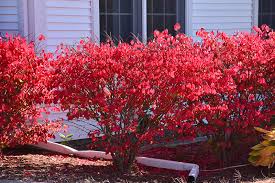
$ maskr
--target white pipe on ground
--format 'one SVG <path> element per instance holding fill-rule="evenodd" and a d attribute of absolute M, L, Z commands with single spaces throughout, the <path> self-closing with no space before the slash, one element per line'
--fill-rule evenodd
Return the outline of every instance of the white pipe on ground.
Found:
<path fill-rule="evenodd" d="M 184 171 L 189 171 L 190 169 L 189 177 L 194 177 L 195 179 L 198 177 L 199 171 L 199 167 L 197 164 L 187 163 L 180 162 L 167 160 L 151 158 L 143 157 L 137 157 L 136 159 L 138 163 L 148 166 L 167 169 L 173 170 Z"/>
<path fill-rule="evenodd" d="M 102 151 L 97 151 L 87 150 L 85 151 L 79 151 L 74 155 L 80 156 L 78 157 L 89 158 L 101 158 L 111 160 L 112 158 L 113 157 L 109 154 L 105 154 L 107 153 Z"/>
<path fill-rule="evenodd" d="M 195 182 L 198 176 L 199 172 L 199 166 L 196 164 L 179 162 L 175 161 L 165 160 L 153 158 L 143 157 L 136 157 L 137 163 L 142 164 L 146 166 L 161 168 L 174 170 L 183 171 L 190 171 L 189 176 L 189 181 L 187 182 Z M 88 158 L 99 158 L 108 159 L 108 160 L 112 159 L 111 155 L 106 153 L 102 151 L 95 151 L 91 150 L 79 151 L 68 146 L 48 141 L 47 143 L 40 143 L 33 146 L 37 147 L 51 151 L 60 153 L 65 154 L 71 154 L 79 157 Z"/>
<path fill-rule="evenodd" d="M 57 152 L 63 154 L 76 154 L 77 152 L 77 150 L 68 146 L 67 146 L 60 144 L 48 141 L 46 142 L 48 143 L 44 143 L 42 142 L 35 145 L 32 145 L 36 147 L 37 147 L 51 151 Z"/>

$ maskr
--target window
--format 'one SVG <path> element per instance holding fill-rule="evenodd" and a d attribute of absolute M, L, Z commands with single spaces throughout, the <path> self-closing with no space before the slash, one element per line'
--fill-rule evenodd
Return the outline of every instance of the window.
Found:
<path fill-rule="evenodd" d="M 175 33 L 173 29 L 174 24 L 178 22 L 182 25 L 182 32 L 184 31 L 185 15 L 184 17 L 185 4 L 184 0 L 121 0 L 99 0 L 100 4 L 99 6 L 100 12 L 100 41 L 105 41 L 109 36 L 116 41 L 120 40 L 128 42 L 134 38 L 132 37 L 138 37 L 141 41 L 142 37 L 142 31 L 145 25 L 147 35 L 150 39 L 154 30 L 157 29 L 161 31 L 166 28 L 173 34 Z M 146 20 L 142 20 L 143 15 L 145 14 Z M 143 2 L 147 6 L 143 6 Z M 142 6 L 144 9 L 142 11 Z"/>
<path fill-rule="evenodd" d="M 274 29 L 275 27 L 275 1 L 273 0 L 259 0 L 259 18 L 258 16 L 259 21 L 259 25 L 266 24 L 270 26 L 270 27 Z"/>
<path fill-rule="evenodd" d="M 157 29 L 161 31 L 167 28 L 171 34 L 175 33 L 173 28 L 176 23 L 179 22 L 183 25 L 184 25 L 184 1 L 180 0 L 147 0 L 147 35 L 150 37 L 155 29 Z"/>
<path fill-rule="evenodd" d="M 137 13 L 139 6 L 139 5 L 138 0 L 100 0 L 100 39 L 101 41 L 105 41 L 109 36 L 113 38 L 114 40 L 119 41 L 117 40 L 122 40 L 127 42 L 133 39 L 133 35 L 139 35 L 139 31 L 137 27 L 138 21 L 137 17 L 138 13 Z"/>

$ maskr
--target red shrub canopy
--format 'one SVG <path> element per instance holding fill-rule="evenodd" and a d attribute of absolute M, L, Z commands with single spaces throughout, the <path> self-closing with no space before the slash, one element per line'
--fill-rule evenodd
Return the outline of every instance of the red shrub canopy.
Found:
<path fill-rule="evenodd" d="M 204 57 L 213 60 L 215 64 L 213 68 L 220 78 L 218 82 L 213 84 L 214 93 L 208 96 L 202 100 L 202 105 L 203 111 L 208 112 L 207 120 L 209 124 L 203 125 L 208 132 L 205 134 L 215 134 L 223 136 L 232 134 L 237 135 L 248 135 L 254 131 L 253 127 L 258 126 L 264 127 L 268 125 L 274 112 L 274 92 L 275 80 L 274 76 L 275 64 L 275 33 L 270 31 L 267 35 L 258 28 L 256 33 L 238 33 L 230 37 L 224 33 L 219 33 L 207 32 L 202 30 L 197 34 L 202 38 L 202 42 L 199 46 Z"/>
<path fill-rule="evenodd" d="M 155 31 L 153 40 L 144 45 L 138 41 L 132 41 L 131 44 L 121 43 L 114 45 L 111 41 L 98 45 L 89 41 L 82 40 L 75 48 L 60 46 L 55 60 L 48 54 L 43 54 L 43 58 L 36 57 L 32 45 L 19 38 L 15 38 L 0 42 L 0 56 L 1 60 L 0 73 L 1 80 L 0 139 L 6 144 L 37 142 L 46 139 L 48 130 L 51 129 L 48 123 L 42 125 L 37 122 L 39 113 L 34 106 L 39 103 L 58 104 L 62 110 L 68 110 L 68 119 L 77 119 L 96 120 L 98 124 L 90 123 L 95 126 L 90 135 L 94 143 L 98 142 L 106 151 L 111 153 L 115 163 L 118 167 L 127 166 L 132 162 L 141 145 L 145 143 L 150 143 L 158 137 L 182 138 L 193 137 L 202 134 L 220 136 L 224 140 L 228 140 L 234 135 L 245 135 L 251 133 L 254 126 L 267 126 L 273 113 L 274 95 L 275 33 L 263 26 L 264 33 L 259 28 L 256 33 L 239 33 L 232 36 L 221 33 L 208 32 L 201 30 L 196 34 L 201 38 L 201 42 L 194 43 L 192 39 L 180 33 L 173 37 L 166 30 L 162 32 Z M 176 24 L 174 29 L 179 31 L 180 25 Z"/>
<path fill-rule="evenodd" d="M 121 43 L 115 46 L 110 42 L 99 45 L 81 40 L 75 49 L 63 48 L 55 61 L 49 63 L 47 74 L 52 76 L 48 81 L 48 87 L 53 89 L 47 98 L 52 98 L 48 102 L 60 103 L 62 110 L 69 110 L 68 119 L 94 119 L 99 123 L 90 134 L 95 142 L 100 140 L 100 145 L 115 158 L 129 155 L 132 151 L 136 153 L 143 142 L 151 143 L 155 136 L 174 135 L 178 138 L 195 137 L 197 129 L 193 127 L 208 115 L 199 112 L 201 105 L 202 98 L 212 94 L 216 94 L 214 86 L 220 81 L 222 74 L 216 72 L 213 67 L 216 61 L 208 57 L 204 57 L 199 46 L 194 45 L 192 40 L 183 34 L 179 34 L 174 37 L 168 34 L 167 30 L 163 32 L 155 31 L 155 38 L 146 45 L 134 40 L 131 44 Z M 225 82 L 222 87 L 225 91 L 230 82 Z M 102 134 L 102 138 L 94 138 Z"/>
<path fill-rule="evenodd" d="M 39 90 L 39 76 L 38 72 L 39 68 L 43 64 L 43 60 L 37 57 L 36 57 L 33 44 L 29 44 L 23 39 L 19 37 L 12 38 L 8 36 L 7 38 L 0 38 L 0 145 L 13 146 L 11 145 L 34 143 L 41 141 L 45 141 L 48 137 L 52 137 L 51 133 L 48 133 L 50 129 L 53 129 L 59 125 L 52 126 L 49 122 L 44 121 L 44 124 L 40 124 L 38 121 L 40 114 L 36 105 L 38 101 L 41 102 L 42 96 Z"/>

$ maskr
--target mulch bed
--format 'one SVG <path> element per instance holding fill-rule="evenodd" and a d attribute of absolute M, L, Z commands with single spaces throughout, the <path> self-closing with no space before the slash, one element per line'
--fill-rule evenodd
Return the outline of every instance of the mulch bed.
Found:
<path fill-rule="evenodd" d="M 234 151 L 228 154 L 228 159 L 225 163 L 220 160 L 220 155 L 217 151 L 213 151 L 213 147 L 206 142 L 196 143 L 198 144 L 193 144 L 178 146 L 175 148 L 156 148 L 143 153 L 142 156 L 164 159 L 179 161 L 181 162 L 194 163 L 198 164 L 200 167 L 200 171 L 198 179 L 198 182 L 211 182 L 215 183 L 219 180 L 224 183 L 227 182 L 232 182 L 232 183 L 248 181 L 248 182 L 252 182 L 257 179 L 266 179 L 269 173 L 267 168 L 263 167 L 255 167 L 249 164 L 247 160 L 251 148 L 255 142 L 251 144 L 247 142 L 240 142 L 237 146 L 232 148 Z M 273 168 L 270 173 L 274 178 L 274 183 L 275 183 L 275 168 Z"/>
<path fill-rule="evenodd" d="M 136 183 L 140 182 L 167 183 L 183 183 L 188 173 L 141 166 L 135 165 L 134 170 L 128 174 L 120 175 L 113 169 L 111 161 L 101 160 L 89 160 L 70 156 L 66 156 L 42 150 L 35 149 L 28 146 L 14 149 L 9 149 L 4 152 L 5 156 L 0 162 L 0 180 L 21 180 L 27 182 L 76 182 L 83 183 L 106 182 Z M 143 156 L 180 161 L 185 162 L 196 163 L 200 165 L 200 171 L 198 182 L 212 183 L 220 182 L 224 183 L 231 182 L 252 182 L 257 179 L 266 179 L 268 173 L 266 168 L 254 167 L 249 165 L 237 168 L 233 168 L 217 170 L 221 168 L 221 164 L 215 153 L 211 151 L 207 143 L 200 143 L 191 145 L 181 146 L 174 148 L 163 147 L 149 150 L 140 154 Z M 250 150 L 242 144 L 240 153 L 233 153 L 230 163 L 226 166 L 231 166 L 247 164 L 247 152 Z M 275 183 L 275 177 L 265 181 L 268 183 Z M 270 173 L 275 173 L 274 168 Z"/>
<path fill-rule="evenodd" d="M 90 160 L 48 152 L 43 150 L 38 150 L 27 147 L 20 148 L 6 150 L 4 158 L 0 162 L 0 182 L 3 180 L 22 180 L 26 182 L 66 182 L 92 183 L 97 182 L 119 182 L 123 183 L 146 182 L 173 182 L 173 177 L 176 177 L 172 173 L 157 175 L 159 174 L 150 174 L 150 172 L 145 171 L 136 166 L 134 171 L 124 175 L 120 175 L 113 169 L 111 161 L 101 160 Z"/>

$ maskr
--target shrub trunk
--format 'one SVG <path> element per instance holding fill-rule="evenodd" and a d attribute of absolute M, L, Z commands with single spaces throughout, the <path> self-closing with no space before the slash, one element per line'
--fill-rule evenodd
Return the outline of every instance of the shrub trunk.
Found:
<path fill-rule="evenodd" d="M 135 148 L 128 148 L 130 149 L 125 152 L 120 152 L 116 154 L 117 153 L 112 154 L 113 161 L 113 165 L 117 171 L 118 170 L 121 173 L 125 173 L 129 172 L 132 168 L 132 166 L 135 160 L 137 152 Z"/>

